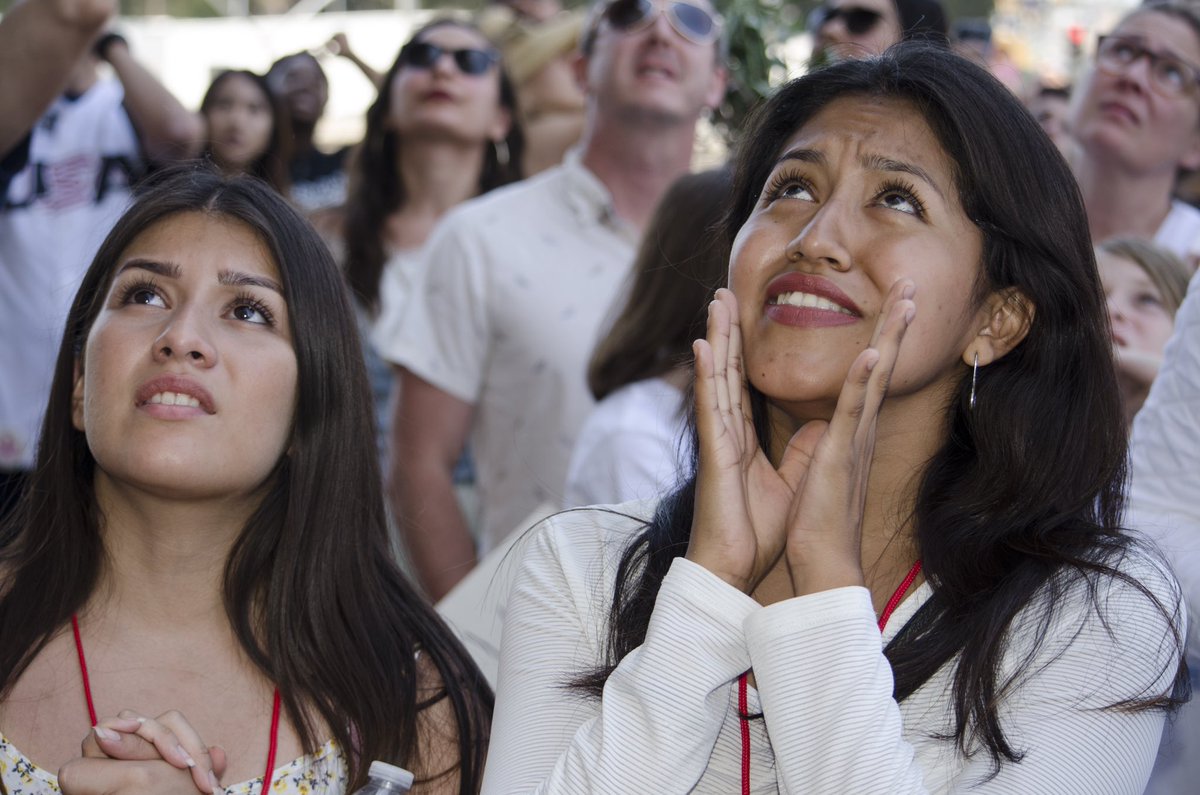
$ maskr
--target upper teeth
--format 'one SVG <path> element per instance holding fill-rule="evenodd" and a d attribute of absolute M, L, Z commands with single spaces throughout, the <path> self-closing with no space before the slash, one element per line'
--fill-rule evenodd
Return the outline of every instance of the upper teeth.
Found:
<path fill-rule="evenodd" d="M 201 405 L 198 399 L 187 394 L 171 392 L 162 392 L 154 394 L 147 403 L 156 404 L 186 406 L 198 408 Z"/>
<path fill-rule="evenodd" d="M 788 292 L 782 293 L 775 297 L 774 303 L 778 304 L 820 309 L 839 312 L 849 315 L 854 315 L 851 311 L 824 297 L 804 292 Z"/>

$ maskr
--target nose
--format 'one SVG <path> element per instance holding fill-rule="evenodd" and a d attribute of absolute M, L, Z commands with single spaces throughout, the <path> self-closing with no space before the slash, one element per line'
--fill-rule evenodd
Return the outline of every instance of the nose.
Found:
<path fill-rule="evenodd" d="M 785 253 L 789 261 L 798 262 L 805 261 L 823 264 L 843 273 L 850 268 L 852 258 L 845 244 L 846 238 L 842 227 L 844 214 L 836 203 L 828 202 L 819 208 L 788 245 Z"/>
<path fill-rule="evenodd" d="M 1119 80 L 1123 85 L 1135 87 L 1144 91 L 1149 88 L 1152 76 L 1151 74 L 1152 66 L 1150 54 L 1143 54 L 1120 70 L 1119 75 Z"/>
<path fill-rule="evenodd" d="M 434 73 L 445 75 L 455 74 L 458 70 L 457 65 L 451 52 L 444 50 L 438 56 L 435 60 L 431 68 Z"/>
<path fill-rule="evenodd" d="M 185 362 L 192 366 L 208 369 L 218 362 L 217 350 L 211 339 L 211 332 L 197 310 L 184 306 L 172 313 L 154 343 L 152 354 L 155 361 L 163 364 L 174 361 Z"/>
<path fill-rule="evenodd" d="M 678 38 L 682 38 L 671 26 L 666 8 L 661 4 L 656 3 L 653 7 L 654 21 L 650 26 L 650 30 L 653 38 L 662 41 L 667 41 L 673 36 Z"/>

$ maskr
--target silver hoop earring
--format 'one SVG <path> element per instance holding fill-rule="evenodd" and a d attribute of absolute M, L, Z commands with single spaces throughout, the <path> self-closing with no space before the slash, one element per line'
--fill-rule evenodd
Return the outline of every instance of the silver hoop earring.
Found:
<path fill-rule="evenodd" d="M 497 161 L 501 167 L 505 167 L 509 165 L 510 159 L 509 147 L 504 139 L 497 139 L 492 141 Z"/>
<path fill-rule="evenodd" d="M 972 373 L 971 387 L 969 399 L 969 408 L 973 410 L 976 403 L 976 390 L 978 367 L 978 353 L 974 352 L 974 357 Z"/>

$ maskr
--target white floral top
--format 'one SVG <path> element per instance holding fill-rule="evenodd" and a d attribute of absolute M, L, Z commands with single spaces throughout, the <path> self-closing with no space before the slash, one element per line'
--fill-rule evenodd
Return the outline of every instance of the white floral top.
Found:
<path fill-rule="evenodd" d="M 269 795 L 341 795 L 346 792 L 347 770 L 344 755 L 332 739 L 317 749 L 315 753 L 303 756 L 274 770 Z M 0 778 L 9 795 L 47 795 L 60 792 L 56 776 L 32 763 L 0 733 Z M 262 776 L 250 780 L 226 786 L 224 791 L 230 795 L 260 795 L 262 788 Z"/>

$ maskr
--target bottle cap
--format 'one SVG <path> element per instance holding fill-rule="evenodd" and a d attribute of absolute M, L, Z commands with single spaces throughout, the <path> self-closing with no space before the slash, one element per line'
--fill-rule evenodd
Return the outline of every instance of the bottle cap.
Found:
<path fill-rule="evenodd" d="M 411 787 L 415 778 L 413 773 L 398 766 L 379 761 L 372 761 L 369 770 L 369 777 L 380 779 L 401 785 L 407 788 Z"/>

